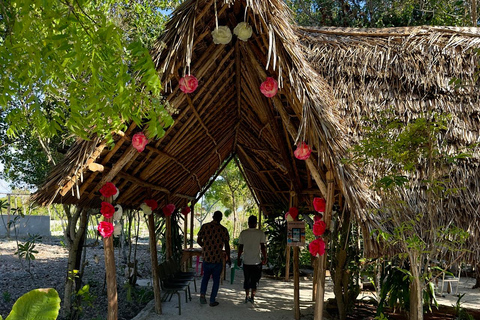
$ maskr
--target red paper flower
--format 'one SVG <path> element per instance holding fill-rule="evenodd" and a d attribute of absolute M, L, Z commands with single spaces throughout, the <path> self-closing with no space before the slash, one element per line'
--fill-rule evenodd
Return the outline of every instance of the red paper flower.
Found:
<path fill-rule="evenodd" d="M 323 235 L 326 229 L 326 224 L 324 221 L 320 220 L 319 220 L 315 222 L 313 226 L 313 233 L 315 236 L 319 236 Z"/>
<path fill-rule="evenodd" d="M 153 212 L 157 207 L 158 209 L 158 204 L 156 200 L 152 199 L 148 199 L 144 201 L 151 209 Z"/>
<path fill-rule="evenodd" d="M 294 152 L 295 157 L 300 160 L 304 160 L 308 159 L 311 153 L 311 148 L 304 142 L 301 143 L 301 144 L 297 146 L 297 148 Z"/>
<path fill-rule="evenodd" d="M 173 204 L 169 204 L 165 206 L 162 210 L 165 216 L 168 217 L 166 216 L 171 216 L 173 213 L 175 209 L 175 205 Z"/>
<path fill-rule="evenodd" d="M 314 197 L 313 204 L 315 211 L 320 212 L 325 212 L 326 203 L 325 199 L 321 198 Z"/>
<path fill-rule="evenodd" d="M 294 220 L 296 220 L 298 215 L 298 209 L 295 207 L 291 207 L 288 212 L 293 219 Z"/>
<path fill-rule="evenodd" d="M 112 223 L 105 221 L 101 221 L 98 226 L 98 230 L 101 235 L 105 238 L 106 238 L 110 237 L 113 233 L 114 231 L 114 227 Z"/>
<path fill-rule="evenodd" d="M 135 149 L 137 149 L 138 152 L 142 152 L 145 148 L 145 147 L 148 143 L 148 140 L 142 131 L 138 133 L 134 134 L 132 138 L 132 144 Z"/>
<path fill-rule="evenodd" d="M 321 256 L 325 253 L 325 243 L 323 239 L 322 238 L 318 238 L 309 243 L 309 250 L 310 252 L 314 257 L 318 255 Z"/>
<path fill-rule="evenodd" d="M 314 215 L 314 221 L 316 224 L 316 222 L 321 220 L 323 216 L 322 214 L 317 214 L 319 215 Z"/>
<path fill-rule="evenodd" d="M 117 189 L 113 183 L 109 182 L 108 182 L 99 190 L 103 197 L 104 196 L 106 198 L 113 196 L 117 193 Z"/>
<path fill-rule="evenodd" d="M 181 213 L 186 216 L 187 215 L 191 212 L 191 211 L 190 207 L 186 206 L 187 207 L 183 207 L 181 210 Z"/>
<path fill-rule="evenodd" d="M 271 97 L 275 96 L 278 91 L 278 85 L 277 81 L 273 78 L 271 77 L 267 77 L 265 81 L 260 85 L 260 89 L 262 93 L 263 94 L 267 97 Z"/>
<path fill-rule="evenodd" d="M 115 209 L 113 205 L 107 202 L 102 202 L 101 205 L 101 209 L 100 211 L 105 218 L 109 218 L 113 217 L 114 213 L 115 213 Z"/>
<path fill-rule="evenodd" d="M 179 80 L 179 86 L 181 91 L 188 94 L 194 92 L 198 86 L 198 80 L 192 75 L 187 75 L 185 76 Z"/>

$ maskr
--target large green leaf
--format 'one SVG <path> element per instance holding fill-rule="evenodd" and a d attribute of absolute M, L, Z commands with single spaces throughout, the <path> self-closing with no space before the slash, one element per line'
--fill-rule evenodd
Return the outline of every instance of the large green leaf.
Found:
<path fill-rule="evenodd" d="M 13 306 L 12 310 L 6 320 L 35 320 L 39 319 L 46 320 L 56 320 L 59 313 L 60 305 L 60 299 L 56 290 L 52 288 L 48 288 L 44 289 L 35 289 L 25 294 L 18 299 Z"/>

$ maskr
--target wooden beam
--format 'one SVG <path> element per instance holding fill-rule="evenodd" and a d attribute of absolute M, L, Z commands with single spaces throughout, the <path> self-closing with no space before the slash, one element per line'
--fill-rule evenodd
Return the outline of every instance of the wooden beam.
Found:
<path fill-rule="evenodd" d="M 95 149 L 94 151 L 83 167 L 78 170 L 77 174 L 72 177 L 70 181 L 65 184 L 62 188 L 60 192 L 61 196 L 65 196 L 65 195 L 73 186 L 76 183 L 83 172 L 85 167 L 87 167 L 97 159 L 106 146 L 106 141 L 102 141 Z M 80 197 L 82 193 L 81 188 L 80 190 L 80 194 L 77 196 Z M 83 185 L 88 182 L 85 182 L 82 186 L 83 188 Z"/>
<path fill-rule="evenodd" d="M 177 193 L 173 193 L 169 190 L 165 188 L 145 181 L 128 174 L 128 173 L 123 172 L 121 171 L 116 174 L 120 177 L 138 185 L 140 187 L 150 188 L 153 190 L 162 192 L 175 197 L 185 198 L 191 200 L 195 198 L 190 196 L 182 194 Z"/>
<path fill-rule="evenodd" d="M 133 146 L 134 145 L 130 145 L 122 155 L 117 162 L 113 164 L 112 168 L 108 172 L 108 173 L 103 176 L 100 181 L 93 190 L 90 195 L 90 197 L 96 196 L 95 195 L 95 193 L 107 182 L 111 181 L 122 169 L 138 152 Z"/>

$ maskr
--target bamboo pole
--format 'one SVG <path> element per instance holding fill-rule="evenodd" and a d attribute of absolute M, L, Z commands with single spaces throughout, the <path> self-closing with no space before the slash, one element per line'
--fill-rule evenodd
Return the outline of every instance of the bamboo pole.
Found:
<path fill-rule="evenodd" d="M 314 316 L 314 320 L 322 320 L 323 318 L 324 299 L 325 289 L 326 266 L 327 258 L 327 253 L 326 253 L 320 257 L 317 267 L 318 272 L 316 285 L 317 289 L 315 303 Z M 334 179 L 332 171 L 328 171 L 326 175 L 328 188 L 327 189 L 327 193 L 326 206 L 324 216 L 324 220 L 326 224 L 328 230 L 330 226 L 332 210 L 334 198 Z M 328 239 L 324 238 L 326 248 L 328 245 Z"/>
<path fill-rule="evenodd" d="M 155 313 L 162 314 L 161 297 L 161 293 L 159 280 L 158 269 L 158 263 L 156 242 L 155 227 L 154 212 L 148 216 L 149 245 L 150 247 L 150 253 L 152 269 L 152 281 L 154 293 L 155 307 Z"/>

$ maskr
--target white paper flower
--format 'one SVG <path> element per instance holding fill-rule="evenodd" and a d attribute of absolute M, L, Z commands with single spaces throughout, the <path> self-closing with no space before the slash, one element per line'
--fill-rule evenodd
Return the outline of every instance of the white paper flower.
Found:
<path fill-rule="evenodd" d="M 246 41 L 252 36 L 253 30 L 252 32 L 252 27 L 246 22 L 241 22 L 237 24 L 237 25 L 234 29 L 234 34 L 237 35 L 238 39 L 243 40 L 241 41 Z"/>
<path fill-rule="evenodd" d="M 122 209 L 121 205 L 117 204 L 115 207 L 115 211 L 113 216 L 113 220 L 118 220 L 116 221 L 120 220 L 123 214 L 123 207 Z"/>
<path fill-rule="evenodd" d="M 118 198 L 119 194 L 119 190 L 120 189 L 116 188 L 117 191 L 116 192 L 113 196 L 113 200 L 116 200 Z"/>
<path fill-rule="evenodd" d="M 152 214 L 152 210 L 146 203 L 142 203 L 140 206 L 140 207 L 145 214 L 148 215 Z"/>
<path fill-rule="evenodd" d="M 232 38 L 232 34 L 230 30 L 227 26 L 220 26 L 217 28 L 211 33 L 215 44 L 228 44 L 231 40 Z"/>
<path fill-rule="evenodd" d="M 119 236 L 121 233 L 122 229 L 122 225 L 119 223 L 117 223 L 116 225 L 115 223 L 113 235 L 115 236 Z"/>

